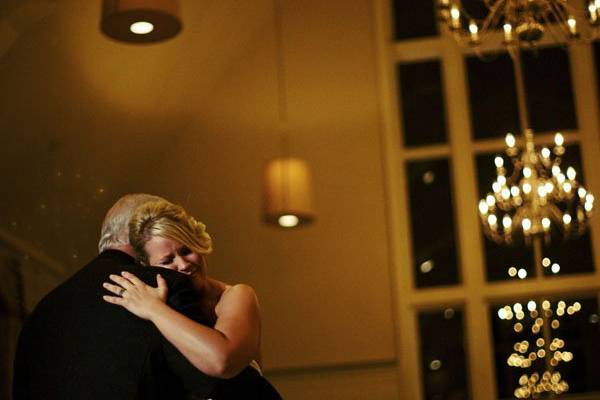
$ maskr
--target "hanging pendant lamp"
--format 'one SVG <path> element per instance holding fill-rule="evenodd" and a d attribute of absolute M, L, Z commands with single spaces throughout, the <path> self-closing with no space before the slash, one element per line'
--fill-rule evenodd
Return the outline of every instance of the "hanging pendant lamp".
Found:
<path fill-rule="evenodd" d="M 134 43 L 151 43 L 163 41 L 172 38 L 180 32 L 182 25 L 179 15 L 179 0 L 103 0 L 101 28 L 106 35 L 118 41 Z"/>
<path fill-rule="evenodd" d="M 282 156 L 271 160 L 265 166 L 263 178 L 263 194 L 264 198 L 263 213 L 263 218 L 266 223 L 283 228 L 292 228 L 302 226 L 314 222 L 315 216 L 312 201 L 311 176 L 309 166 L 305 160 L 290 155 L 289 134 L 287 127 L 287 104 L 283 54 L 283 42 L 281 9 L 279 0 L 274 0 L 275 21 L 277 50 L 276 56 L 277 64 L 278 110 L 282 149 Z"/>
<path fill-rule="evenodd" d="M 264 170 L 264 187 L 265 205 L 264 216 L 265 222 L 285 228 L 290 228 L 307 224 L 314 220 L 314 213 L 311 192 L 311 174 L 307 163 L 303 159 L 290 157 L 270 159 Z"/>

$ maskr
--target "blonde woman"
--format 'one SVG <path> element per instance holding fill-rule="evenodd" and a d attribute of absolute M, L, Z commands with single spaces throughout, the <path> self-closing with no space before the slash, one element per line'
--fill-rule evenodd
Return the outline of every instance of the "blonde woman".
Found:
<path fill-rule="evenodd" d="M 206 256 L 212 251 L 212 241 L 203 224 L 187 214 L 183 208 L 163 200 L 159 200 L 139 207 L 129 222 L 129 238 L 141 264 L 174 270 L 189 276 L 198 295 L 199 321 L 193 320 L 169 307 L 166 303 L 168 290 L 165 279 L 157 274 L 157 287 L 149 286 L 132 274 L 125 271 L 120 275 L 109 275 L 111 283 L 105 282 L 103 287 L 117 296 L 103 296 L 104 300 L 123 307 L 140 318 L 151 321 L 168 341 L 172 343 L 197 369 L 208 375 L 231 380 L 224 381 L 214 398 L 231 398 L 274 399 L 281 398 L 262 376 L 258 363 L 260 348 L 260 313 L 256 295 L 252 287 L 244 284 L 230 285 L 207 276 Z"/>

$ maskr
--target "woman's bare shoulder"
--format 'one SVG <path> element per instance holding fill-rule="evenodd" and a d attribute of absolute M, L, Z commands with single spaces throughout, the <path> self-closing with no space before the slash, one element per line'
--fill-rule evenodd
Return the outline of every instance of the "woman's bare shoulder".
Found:
<path fill-rule="evenodd" d="M 225 310 L 233 308 L 237 309 L 242 308 L 258 308 L 258 302 L 256 294 L 253 288 L 249 285 L 241 283 L 240 284 L 226 285 L 225 289 L 222 294 L 221 298 L 214 310 L 219 314 Z"/>

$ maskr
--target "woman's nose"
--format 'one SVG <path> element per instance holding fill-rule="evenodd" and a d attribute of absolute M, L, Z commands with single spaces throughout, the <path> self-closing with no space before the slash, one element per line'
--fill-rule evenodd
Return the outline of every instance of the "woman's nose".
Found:
<path fill-rule="evenodd" d="M 180 257 L 177 261 L 176 266 L 177 266 L 177 270 L 180 271 L 187 270 L 190 264 L 189 261 L 185 260 L 185 259 Z"/>

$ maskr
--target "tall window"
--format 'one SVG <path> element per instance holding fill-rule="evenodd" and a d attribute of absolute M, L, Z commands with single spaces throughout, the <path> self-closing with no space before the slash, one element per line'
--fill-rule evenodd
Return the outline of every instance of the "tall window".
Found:
<path fill-rule="evenodd" d="M 532 249 L 525 246 L 501 247 L 484 237 L 478 221 L 477 203 L 490 189 L 495 174 L 494 157 L 504 153 L 504 136 L 509 132 L 520 135 L 515 83 L 511 58 L 502 48 L 490 49 L 484 61 L 470 50 L 462 48 L 437 24 L 434 0 L 377 0 L 382 102 L 384 106 L 387 181 L 396 288 L 399 349 L 405 350 L 399 356 L 403 393 L 416 399 L 511 399 L 523 371 L 509 366 L 507 362 L 517 341 L 527 340 L 516 320 L 500 319 L 498 312 L 505 307 L 547 300 L 555 306 L 561 302 L 581 305 L 581 312 L 566 315 L 552 334 L 564 339 L 574 359 L 558 369 L 569 384 L 571 395 L 600 393 L 600 368 L 594 367 L 599 355 L 594 342 L 600 332 L 598 301 L 600 290 L 600 225 L 598 216 L 592 217 L 592 230 L 578 239 L 544 246 L 542 255 L 549 260 L 541 276 L 536 276 Z M 528 111 L 538 144 L 551 143 L 554 132 L 561 131 L 567 139 L 567 152 L 564 162 L 576 168 L 583 184 L 600 196 L 600 180 L 595 170 L 600 167 L 600 122 L 598 104 L 600 84 L 600 45 L 553 42 L 522 54 Z M 463 1 L 474 6 L 472 13 L 481 13 L 477 2 Z"/>

